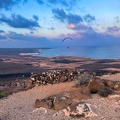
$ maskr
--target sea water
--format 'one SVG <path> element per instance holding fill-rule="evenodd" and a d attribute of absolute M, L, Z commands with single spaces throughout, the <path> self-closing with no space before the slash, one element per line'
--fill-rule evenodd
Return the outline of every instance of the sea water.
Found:
<path fill-rule="evenodd" d="M 39 49 L 39 51 L 40 53 L 35 55 L 35 56 L 50 57 L 65 56 L 77 56 L 91 58 L 109 59 L 120 59 L 120 46 L 83 46 L 85 47 L 81 46 L 83 47 L 62 47 L 47 49 Z"/>
<path fill-rule="evenodd" d="M 74 46 L 64 47 L 48 48 L 12 48 L 8 49 L 10 48 L 5 49 L 4 47 L 4 49 L 0 48 L 0 54 L 6 54 L 10 55 L 14 54 L 15 55 L 17 54 L 22 55 L 26 55 L 45 57 L 49 57 L 66 56 L 76 56 L 89 58 L 93 58 L 108 59 L 120 59 L 120 46 L 118 45 L 112 45 L 110 46 L 76 46 L 78 47 Z"/>

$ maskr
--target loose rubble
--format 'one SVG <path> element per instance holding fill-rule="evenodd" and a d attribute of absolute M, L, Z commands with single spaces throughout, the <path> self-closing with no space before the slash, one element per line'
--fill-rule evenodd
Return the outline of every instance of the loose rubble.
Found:
<path fill-rule="evenodd" d="M 35 102 L 35 108 L 38 108 L 43 107 L 47 109 L 52 109 L 57 111 L 62 110 L 63 110 L 64 114 L 71 117 L 92 117 L 97 116 L 92 110 L 90 107 L 91 106 L 87 103 L 81 103 L 82 99 L 83 100 L 91 99 L 91 94 L 95 94 L 96 93 L 103 97 L 107 97 L 108 95 L 113 93 L 114 90 L 118 90 L 119 92 L 120 82 L 118 81 L 113 81 L 101 79 L 93 74 L 94 73 L 88 72 L 80 73 L 80 71 L 73 70 L 69 70 L 59 71 L 55 71 L 39 74 L 35 74 L 31 76 L 31 81 L 30 83 L 35 86 L 36 85 L 40 85 L 53 84 L 63 82 L 75 81 L 75 87 L 79 88 L 81 88 L 76 91 L 72 91 L 67 93 L 51 96 L 48 97 L 44 99 L 37 99 Z"/>

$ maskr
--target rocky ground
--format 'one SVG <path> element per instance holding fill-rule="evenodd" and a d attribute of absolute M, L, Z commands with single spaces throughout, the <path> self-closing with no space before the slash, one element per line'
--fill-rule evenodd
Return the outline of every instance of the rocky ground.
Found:
<path fill-rule="evenodd" d="M 42 99 L 52 95 L 54 95 L 67 92 L 76 91 L 80 89 L 73 86 L 76 85 L 72 82 L 67 82 L 65 83 L 61 83 L 52 85 L 40 86 L 35 87 L 27 91 L 18 92 L 0 100 L 0 119 L 3 120 L 72 120 L 73 118 L 63 115 L 65 114 L 61 111 L 56 111 L 49 109 L 44 110 L 45 109 L 35 108 L 35 100 L 38 99 Z M 119 120 L 120 118 L 120 95 L 118 92 L 116 96 L 116 94 L 110 95 L 107 97 L 105 97 L 107 98 L 101 97 L 97 94 L 92 94 L 92 98 L 85 100 L 81 100 L 87 103 L 91 104 L 91 108 L 92 110 L 97 116 L 89 118 L 79 118 L 85 120 L 83 119 L 102 120 Z M 58 113 L 55 115 L 53 114 Z M 45 112 L 47 110 L 46 114 Z"/>
<path fill-rule="evenodd" d="M 63 111 L 54 110 L 50 109 L 37 108 L 35 107 L 35 103 L 36 99 L 42 99 L 58 94 L 70 93 L 74 93 L 74 91 L 78 91 L 82 88 L 80 87 L 75 88 L 75 82 L 68 82 L 56 84 L 50 85 L 52 84 L 50 84 L 43 86 L 37 86 L 32 88 L 32 89 L 26 91 L 22 91 L 20 90 L 25 90 L 25 89 L 28 84 L 30 79 L 30 75 L 26 77 L 26 73 L 35 73 L 46 72 L 52 70 L 59 70 L 72 69 L 90 71 L 95 72 L 98 77 L 102 79 L 116 81 L 120 81 L 120 61 L 118 60 L 112 60 L 92 59 L 76 57 L 66 57 L 46 58 L 42 58 L 27 56 L 6 56 L 2 55 L 0 58 L 0 66 L 1 64 L 0 71 L 0 90 L 2 91 L 6 90 L 7 91 L 11 90 L 12 91 L 12 93 L 14 93 L 6 98 L 4 98 L 0 99 L 0 120 L 70 120 L 74 119 L 68 116 L 65 116 Z M 96 114 L 96 116 L 88 118 L 83 117 L 78 119 L 105 120 L 119 120 L 120 118 L 120 92 L 114 90 L 114 92 L 107 97 L 101 97 L 100 95 L 96 94 L 92 94 L 85 100 L 81 101 L 90 104 L 91 106 L 92 111 Z M 16 91 L 21 91 L 21 92 L 16 93 Z M 9 77 L 4 77 L 4 76 L 8 76 Z M 14 92 L 12 89 L 14 88 Z"/>

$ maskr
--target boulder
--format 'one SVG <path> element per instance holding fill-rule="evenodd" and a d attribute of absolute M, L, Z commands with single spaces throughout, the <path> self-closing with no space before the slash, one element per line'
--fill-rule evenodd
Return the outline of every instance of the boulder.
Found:
<path fill-rule="evenodd" d="M 81 102 L 77 103 L 74 103 L 71 105 L 67 107 L 68 108 L 63 110 L 63 111 L 65 115 L 70 116 L 74 118 L 87 117 L 91 117 L 98 116 L 94 113 L 93 112 L 91 109 L 90 104 L 85 103 Z"/>
<path fill-rule="evenodd" d="M 101 79 L 95 78 L 95 77 L 89 81 L 88 88 L 89 88 L 91 93 L 97 93 L 99 89 L 103 86 L 104 86 L 104 85 Z"/>
<path fill-rule="evenodd" d="M 87 86 L 91 78 L 92 79 L 94 76 L 85 72 L 83 74 L 79 74 L 78 78 L 76 79 L 77 81 L 75 86 L 77 87 L 81 87 L 82 85 L 86 85 Z"/>
<path fill-rule="evenodd" d="M 44 99 L 40 100 L 38 98 L 35 102 L 35 108 L 39 108 L 42 107 L 48 109 L 52 108 L 53 104 L 52 100 L 48 99 Z"/>
<path fill-rule="evenodd" d="M 60 96 L 62 97 L 55 97 L 54 102 L 54 109 L 57 110 L 61 110 L 67 108 L 67 105 L 68 107 L 71 103 L 72 105 L 73 100 L 72 102 L 72 99 L 70 99 L 64 96 Z"/>

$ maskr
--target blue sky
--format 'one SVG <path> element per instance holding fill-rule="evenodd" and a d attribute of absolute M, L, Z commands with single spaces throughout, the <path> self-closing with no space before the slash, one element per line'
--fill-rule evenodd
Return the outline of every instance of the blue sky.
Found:
<path fill-rule="evenodd" d="M 0 0 L 0 48 L 5 47 L 5 48 L 22 47 L 53 47 L 69 45 L 70 46 L 99 46 L 115 44 L 120 44 L 120 0 Z M 62 43 L 61 40 L 67 37 L 70 37 L 74 40 L 67 40 Z"/>

